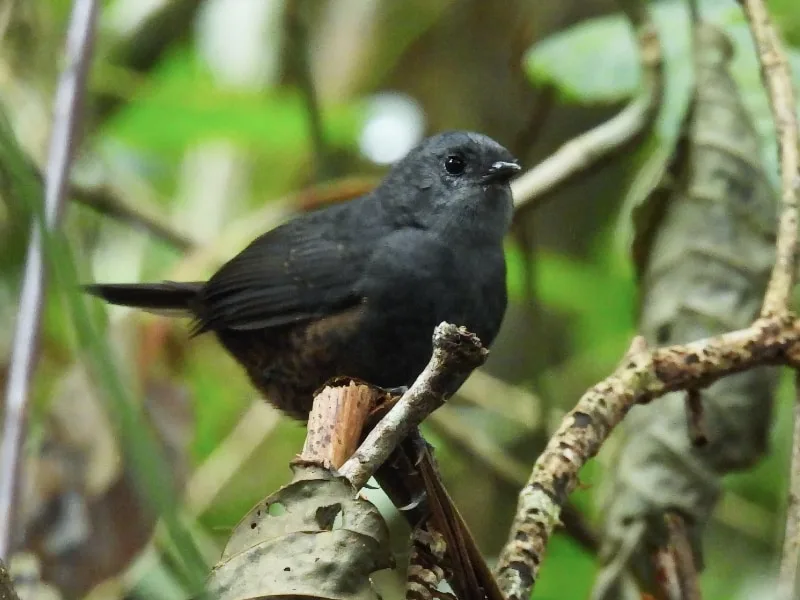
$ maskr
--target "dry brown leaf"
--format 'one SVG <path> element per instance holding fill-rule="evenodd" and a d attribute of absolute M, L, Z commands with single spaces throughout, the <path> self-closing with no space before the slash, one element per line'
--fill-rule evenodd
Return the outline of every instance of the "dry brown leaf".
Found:
<path fill-rule="evenodd" d="M 292 482 L 256 505 L 236 527 L 220 561 L 213 570 L 207 588 L 212 597 L 227 600 L 300 596 L 341 600 L 374 600 L 378 598 L 370 583 L 369 575 L 375 571 L 392 567 L 393 560 L 389 550 L 388 529 L 378 510 L 369 502 L 358 498 L 347 480 L 334 476 L 327 470 L 311 466 L 297 466 Z"/>

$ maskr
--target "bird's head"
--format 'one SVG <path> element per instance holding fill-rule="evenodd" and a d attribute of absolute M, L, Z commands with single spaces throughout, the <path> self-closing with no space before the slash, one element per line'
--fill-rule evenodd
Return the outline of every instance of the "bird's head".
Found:
<path fill-rule="evenodd" d="M 521 170 L 516 159 L 506 148 L 487 136 L 478 133 L 462 131 L 449 131 L 425 139 L 393 167 L 381 186 L 381 194 L 392 198 L 393 204 L 408 207 L 423 225 L 438 228 L 461 228 L 467 236 L 477 233 L 503 238 L 510 224 L 513 207 L 509 180 Z"/>

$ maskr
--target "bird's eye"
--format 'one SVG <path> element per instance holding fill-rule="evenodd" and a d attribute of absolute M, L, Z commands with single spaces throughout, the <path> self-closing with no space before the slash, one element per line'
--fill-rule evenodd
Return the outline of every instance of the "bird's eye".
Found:
<path fill-rule="evenodd" d="M 461 175 L 465 171 L 466 165 L 464 159 L 459 156 L 455 155 L 449 155 L 445 160 L 444 165 L 447 172 L 452 175 Z"/>

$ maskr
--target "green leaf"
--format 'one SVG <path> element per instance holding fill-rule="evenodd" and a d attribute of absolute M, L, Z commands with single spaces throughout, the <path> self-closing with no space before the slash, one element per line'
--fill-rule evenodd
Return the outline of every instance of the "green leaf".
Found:
<path fill-rule="evenodd" d="M 635 93 L 641 81 L 638 55 L 634 41 L 634 34 L 625 16 L 621 12 L 585 21 L 555 34 L 536 44 L 527 52 L 526 65 L 529 74 L 535 83 L 554 85 L 568 98 L 586 102 L 612 103 L 627 99 Z M 660 38 L 667 67 L 668 80 L 688 90 L 691 74 L 689 58 L 690 50 L 690 25 L 684 2 L 670 0 L 651 4 L 650 10 Z M 728 12 L 731 5 L 727 0 L 706 0 L 701 3 L 704 18 L 715 21 Z"/>
<path fill-rule="evenodd" d="M 612 103 L 626 100 L 639 86 L 640 76 L 636 60 L 636 49 L 628 23 L 620 16 L 609 16 L 589 20 L 552 35 L 537 43 L 529 50 L 525 60 L 526 70 L 533 83 L 555 86 L 566 99 L 575 102 L 595 102 Z"/>

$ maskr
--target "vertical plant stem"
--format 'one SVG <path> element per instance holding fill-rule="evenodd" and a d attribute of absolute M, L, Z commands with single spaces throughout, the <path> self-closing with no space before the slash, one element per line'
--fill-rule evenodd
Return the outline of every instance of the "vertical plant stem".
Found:
<path fill-rule="evenodd" d="M 25 437 L 30 384 L 36 361 L 46 278 L 43 257 L 42 234 L 38 220 L 34 219 L 27 254 L 6 390 L 6 397 L 2 444 L 0 448 L 0 558 L 8 555 L 17 522 L 15 515 L 15 501 L 17 497 L 22 447 Z M 91 54 L 98 8 L 95 0 L 75 0 L 68 28 L 65 51 L 65 65 L 59 80 L 54 101 L 54 115 L 45 176 L 43 225 L 49 229 L 57 228 L 60 219 L 70 167 L 77 144 L 77 135 L 85 85 Z"/>
<path fill-rule="evenodd" d="M 778 229 L 778 241 L 776 245 L 776 260 L 764 300 L 761 315 L 770 316 L 783 314 L 787 311 L 795 281 L 798 262 L 798 225 L 800 221 L 800 209 L 798 205 L 798 194 L 800 190 L 800 132 L 796 110 L 796 96 L 793 88 L 791 72 L 784 47 L 763 0 L 740 0 L 755 44 L 760 67 L 761 77 L 768 94 L 777 136 L 782 191 L 781 196 L 782 209 Z"/>
<path fill-rule="evenodd" d="M 795 388 L 796 397 L 794 407 L 794 420 L 790 475 L 790 482 L 786 515 L 786 524 L 784 542 L 778 582 L 778 600 L 789 600 L 798 597 L 797 581 L 798 563 L 800 559 L 800 373 L 795 372 Z"/>

